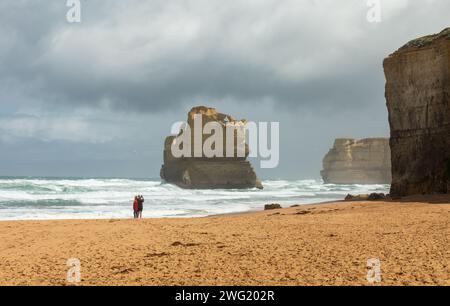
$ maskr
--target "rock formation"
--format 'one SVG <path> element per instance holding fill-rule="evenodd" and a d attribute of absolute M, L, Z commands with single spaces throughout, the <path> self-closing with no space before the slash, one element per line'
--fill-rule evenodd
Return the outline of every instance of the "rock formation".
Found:
<path fill-rule="evenodd" d="M 374 138 L 370 139 L 364 139 L 359 141 L 352 139 L 336 139 L 333 147 L 323 159 L 323 170 L 320 172 L 325 183 L 344 184 L 389 184 L 391 181 L 391 172 L 390 157 L 389 140 L 385 138 Z"/>
<path fill-rule="evenodd" d="M 388 196 L 383 193 L 373 193 L 369 194 L 365 194 L 353 195 L 349 194 L 345 197 L 345 201 L 375 201 L 386 200 L 390 197 L 388 194 Z"/>
<path fill-rule="evenodd" d="M 170 136 L 166 138 L 164 149 L 164 163 L 161 169 L 160 177 L 168 183 L 173 183 L 182 188 L 197 189 L 229 189 L 258 188 L 262 189 L 262 185 L 250 163 L 246 158 L 249 152 L 248 145 L 244 145 L 245 151 L 244 156 L 238 155 L 237 135 L 234 135 L 233 157 L 227 157 L 226 152 L 226 148 L 227 132 L 226 125 L 230 123 L 245 126 L 246 120 L 236 120 L 231 116 L 217 112 L 214 108 L 200 106 L 192 109 L 188 114 L 188 118 L 187 123 L 192 131 L 191 136 L 192 143 L 191 150 L 191 154 L 177 158 L 172 153 L 172 145 L 178 141 L 181 136 L 181 131 L 178 136 Z M 207 123 L 212 122 L 220 124 L 223 134 L 223 155 L 220 157 L 208 157 L 202 152 L 201 156 L 195 157 L 194 140 L 194 115 L 201 115 L 202 130 Z M 201 139 L 201 146 L 212 135 L 202 134 Z"/>
<path fill-rule="evenodd" d="M 264 208 L 264 210 L 273 210 L 280 209 L 283 207 L 279 204 L 266 204 Z"/>
<path fill-rule="evenodd" d="M 450 193 L 450 27 L 440 33 L 413 40 L 404 46 L 384 60 L 384 68 L 386 79 L 386 95 L 391 133 L 390 143 L 392 154 L 392 175 L 391 196 L 401 196 L 419 194 Z"/>

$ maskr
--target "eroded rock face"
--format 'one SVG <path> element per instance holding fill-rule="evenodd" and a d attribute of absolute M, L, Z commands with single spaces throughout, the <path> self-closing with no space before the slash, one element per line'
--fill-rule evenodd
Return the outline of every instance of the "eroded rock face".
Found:
<path fill-rule="evenodd" d="M 390 157 L 389 140 L 385 138 L 372 138 L 370 139 L 357 140 L 351 139 L 336 139 L 333 147 L 323 159 L 323 169 L 321 173 L 323 179 L 325 183 L 343 184 L 389 184 L 391 181 L 391 172 Z"/>
<path fill-rule="evenodd" d="M 392 175 L 391 196 L 401 196 L 419 194 L 444 193 L 450 192 L 450 90 L 450 28 L 440 33 L 413 40 L 384 60 L 384 68 L 386 79 L 386 95 L 391 133 L 390 145 L 392 152 Z"/>
<path fill-rule="evenodd" d="M 237 124 L 245 124 L 246 120 L 237 120 L 228 115 L 217 112 L 214 108 L 200 106 L 192 109 L 188 114 L 188 118 L 187 122 L 192 130 L 192 141 L 194 136 L 194 115 L 201 115 L 202 128 L 209 122 L 218 122 L 221 126 L 224 137 L 223 152 L 223 157 L 217 157 L 207 158 L 203 153 L 201 157 L 194 157 L 194 146 L 192 145 L 190 157 L 183 157 L 177 158 L 173 156 L 171 148 L 174 141 L 178 141 L 180 136 L 170 136 L 166 138 L 164 150 L 164 162 L 160 174 L 161 178 L 167 182 L 175 184 L 182 188 L 197 189 L 226 189 L 263 188 L 261 181 L 257 178 L 256 174 L 249 161 L 245 160 L 248 155 L 248 145 L 245 145 L 244 156 L 239 156 L 237 150 L 237 144 L 234 148 L 234 157 L 226 157 L 226 124 L 232 123 Z M 210 135 L 201 135 L 203 145 Z"/>

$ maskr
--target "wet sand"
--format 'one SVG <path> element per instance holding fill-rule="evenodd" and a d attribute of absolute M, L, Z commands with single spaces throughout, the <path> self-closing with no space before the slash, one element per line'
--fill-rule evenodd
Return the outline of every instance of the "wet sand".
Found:
<path fill-rule="evenodd" d="M 0 222 L 0 285 L 71 285 L 67 281 L 67 259 L 78 258 L 81 263 L 81 285 L 371 285 L 367 280 L 367 260 L 373 258 L 381 260 L 381 285 L 450 285 L 450 196 L 405 199 L 401 202 L 340 202 L 296 207 L 279 210 L 202 218 L 179 219 L 107 220 L 24 221 Z"/>

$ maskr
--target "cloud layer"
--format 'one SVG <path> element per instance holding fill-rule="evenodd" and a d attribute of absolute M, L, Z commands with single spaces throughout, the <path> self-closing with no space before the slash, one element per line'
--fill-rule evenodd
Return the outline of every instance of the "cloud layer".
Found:
<path fill-rule="evenodd" d="M 358 130 L 369 136 L 387 132 L 384 102 L 384 79 L 381 65 L 383 58 L 410 39 L 439 31 L 448 25 L 449 0 L 381 0 L 382 23 L 374 24 L 367 22 L 367 1 L 299 0 L 236 0 L 220 1 L 216 0 L 82 1 L 82 23 L 70 25 L 65 18 L 68 9 L 62 0 L 4 0 L 0 4 L 0 140 L 8 151 L 14 141 L 30 140 L 48 142 L 53 141 L 91 145 L 117 144 L 134 138 L 136 143 L 144 141 L 144 136 L 138 137 L 143 122 L 158 122 L 158 126 L 153 126 L 159 138 L 168 133 L 169 120 L 184 119 L 187 108 L 199 104 L 215 105 L 225 112 L 235 110 L 234 116 L 243 117 L 238 113 L 247 109 L 249 118 L 273 118 L 274 111 L 281 113 L 286 127 L 297 121 L 325 124 L 321 132 L 311 129 L 307 132 L 285 131 L 284 138 L 298 137 L 304 140 L 322 138 L 321 151 L 329 146 L 329 138 L 353 135 L 338 135 L 333 125 L 340 125 L 340 131 Z M 362 122 L 373 119 L 373 113 L 380 114 L 376 125 L 356 128 L 351 120 L 341 120 L 343 115 L 358 116 Z M 286 156 L 287 161 L 303 152 L 301 145 L 294 145 Z M 159 144 L 148 148 L 156 155 L 160 149 Z"/>
<path fill-rule="evenodd" d="M 366 19 L 368 8 L 364 1 L 352 0 L 342 3 L 330 0 L 312 1 L 287 0 L 280 4 L 278 0 L 227 1 L 195 0 L 166 0 L 140 1 L 133 0 L 125 2 L 82 1 L 82 24 L 70 24 L 64 21 L 66 9 L 63 1 L 7 1 L 2 4 L 1 53 L 3 68 L 0 76 L 3 86 L 14 86 L 38 100 L 60 104 L 102 106 L 141 111 L 155 111 L 175 107 L 181 103 L 201 99 L 219 100 L 226 98 L 257 102 L 264 98 L 291 107 L 296 105 L 323 106 L 369 103 L 374 81 L 378 80 L 380 73 L 372 70 L 380 67 L 385 52 L 376 53 L 399 40 L 395 35 L 404 35 L 406 23 L 410 32 L 415 31 L 403 18 L 413 20 L 430 11 L 441 15 L 450 8 L 448 1 L 424 1 L 419 5 L 411 0 L 382 1 L 383 22 L 378 25 L 369 24 Z M 422 22 L 420 28 L 428 28 Z"/>

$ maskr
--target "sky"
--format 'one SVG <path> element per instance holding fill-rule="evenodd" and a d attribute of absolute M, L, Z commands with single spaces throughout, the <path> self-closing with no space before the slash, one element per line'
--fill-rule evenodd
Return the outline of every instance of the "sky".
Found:
<path fill-rule="evenodd" d="M 225 1 L 211 0 L 81 0 L 81 22 L 69 23 L 66 17 L 69 8 L 64 0 L 1 0 L 0 5 L 0 176 L 44 176 L 157 178 L 161 167 L 164 138 L 170 134 L 172 123 L 186 119 L 187 113 L 192 107 L 200 105 L 215 107 L 221 112 L 253 121 L 280 122 L 280 164 L 275 169 L 260 169 L 254 160 L 256 171 L 262 178 L 285 179 L 319 178 L 322 159 L 337 138 L 389 137 L 389 130 L 384 90 L 383 59 L 413 38 L 435 33 L 449 26 L 450 0 L 380 0 L 381 22 L 368 22 L 367 15 L 370 9 L 365 0 L 229 0 Z"/>

